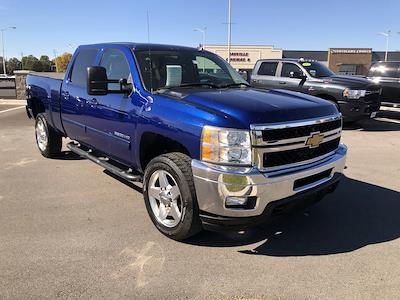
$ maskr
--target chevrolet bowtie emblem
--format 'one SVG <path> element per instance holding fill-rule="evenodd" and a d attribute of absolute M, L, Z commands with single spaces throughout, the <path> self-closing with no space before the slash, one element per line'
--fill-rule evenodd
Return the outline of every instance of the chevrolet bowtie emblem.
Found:
<path fill-rule="evenodd" d="M 306 146 L 311 147 L 309 148 L 314 148 L 319 146 L 323 140 L 324 139 L 324 135 L 318 132 L 316 133 L 312 133 L 308 138 L 306 142 Z"/>

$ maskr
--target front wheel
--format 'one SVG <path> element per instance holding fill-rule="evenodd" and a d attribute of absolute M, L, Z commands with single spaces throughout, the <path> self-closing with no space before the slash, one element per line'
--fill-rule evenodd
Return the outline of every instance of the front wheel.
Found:
<path fill-rule="evenodd" d="M 35 132 L 36 142 L 39 150 L 44 157 L 48 158 L 52 158 L 57 156 L 61 153 L 62 143 L 62 136 L 49 126 L 45 117 L 43 114 L 38 114 L 36 117 L 35 128 Z"/>
<path fill-rule="evenodd" d="M 194 235 L 201 230 L 201 225 L 196 196 L 191 169 L 191 160 L 187 155 L 180 153 L 169 153 L 154 158 L 148 165 L 145 171 L 143 190 L 146 207 L 152 221 L 160 232 L 169 237 L 176 240 L 182 240 Z"/>

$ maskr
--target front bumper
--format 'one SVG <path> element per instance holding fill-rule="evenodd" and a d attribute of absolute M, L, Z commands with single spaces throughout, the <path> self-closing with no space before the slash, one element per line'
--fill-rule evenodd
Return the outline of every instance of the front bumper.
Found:
<path fill-rule="evenodd" d="M 380 101 L 370 102 L 365 102 L 361 99 L 359 100 L 340 101 L 338 102 L 340 109 L 343 116 L 343 121 L 355 121 L 361 119 L 370 117 L 371 113 L 380 111 Z"/>
<path fill-rule="evenodd" d="M 337 178 L 342 174 L 345 166 L 347 147 L 342 143 L 334 154 L 318 162 L 300 167 L 294 168 L 272 173 L 261 173 L 257 168 L 225 168 L 195 160 L 192 161 L 192 169 L 200 213 L 210 215 L 224 217 L 235 217 L 243 218 L 261 216 L 264 212 L 268 204 L 280 200 L 310 191 L 323 185 L 327 187 L 337 182 Z M 255 206 L 249 209 L 241 208 L 226 208 L 225 203 L 227 197 L 247 197 L 255 200 Z M 319 178 L 319 174 L 328 174 L 323 178 Z M 299 182 L 304 182 L 305 184 L 299 186 Z M 312 182 L 312 178 L 318 178 L 317 180 Z"/>

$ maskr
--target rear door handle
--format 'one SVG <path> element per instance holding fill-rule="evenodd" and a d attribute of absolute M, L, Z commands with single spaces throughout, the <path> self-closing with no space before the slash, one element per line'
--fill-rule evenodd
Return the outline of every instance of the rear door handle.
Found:
<path fill-rule="evenodd" d="M 279 84 L 283 84 L 282 85 L 287 83 L 284 81 L 280 81 Z"/>

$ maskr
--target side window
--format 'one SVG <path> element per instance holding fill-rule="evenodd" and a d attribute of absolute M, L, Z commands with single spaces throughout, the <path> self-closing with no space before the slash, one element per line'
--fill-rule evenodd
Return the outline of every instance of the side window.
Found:
<path fill-rule="evenodd" d="M 81 49 L 77 55 L 74 62 L 72 67 L 72 71 L 70 77 L 70 81 L 74 84 L 82 87 L 86 87 L 87 83 L 87 67 L 91 66 L 95 63 L 95 59 L 98 51 L 97 49 Z"/>
<path fill-rule="evenodd" d="M 283 63 L 281 74 L 281 77 L 290 77 L 290 72 L 302 72 L 300 68 L 296 65 L 292 63 Z"/>
<path fill-rule="evenodd" d="M 128 83 L 132 83 L 132 78 L 131 78 L 129 65 L 123 52 L 117 49 L 106 49 L 102 57 L 100 65 L 106 69 L 107 78 L 112 80 L 127 79 Z M 109 83 L 108 86 L 109 90 L 119 90 L 120 88 L 119 83 Z"/>
<path fill-rule="evenodd" d="M 277 67 L 278 66 L 278 62 L 262 62 L 260 66 L 258 71 L 258 75 L 262 75 L 275 76 Z"/>

